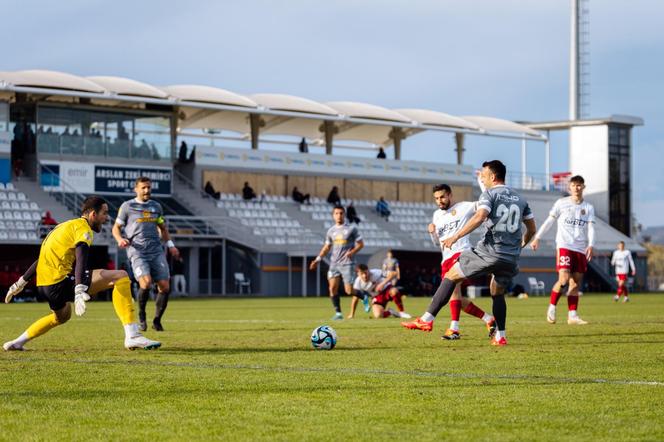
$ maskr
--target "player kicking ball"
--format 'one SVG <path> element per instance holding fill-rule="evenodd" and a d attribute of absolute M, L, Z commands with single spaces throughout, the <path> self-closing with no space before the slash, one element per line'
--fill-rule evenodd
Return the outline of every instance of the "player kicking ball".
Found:
<path fill-rule="evenodd" d="M 434 318 L 444 306 L 449 302 L 457 284 L 465 279 L 483 275 L 492 275 L 490 290 L 497 330 L 490 344 L 498 346 L 507 346 L 506 333 L 506 324 L 507 308 L 504 295 L 518 271 L 518 261 L 522 249 L 530 240 L 536 232 L 534 217 L 526 200 L 515 191 L 505 185 L 506 168 L 501 161 L 493 160 L 484 163 L 480 174 L 481 182 L 485 188 L 480 196 L 475 213 L 458 232 L 442 241 L 443 248 L 451 248 L 462 238 L 485 223 L 486 229 L 484 236 L 475 247 L 461 252 L 456 263 L 447 271 L 426 312 L 414 321 L 402 324 L 405 328 L 427 331 L 432 331 Z M 526 225 L 526 232 L 522 234 L 521 223 Z"/>
<path fill-rule="evenodd" d="M 363 264 L 358 264 L 356 268 L 357 274 L 354 284 L 354 289 L 358 295 L 364 295 L 372 297 L 371 308 L 374 318 L 386 318 L 391 316 L 399 318 L 411 318 L 411 315 L 405 312 L 401 295 L 397 287 L 393 286 L 393 281 L 397 276 L 397 271 L 388 271 L 385 275 L 381 269 L 369 269 L 367 265 Z M 390 301 L 394 301 L 398 311 L 386 307 Z"/>
<path fill-rule="evenodd" d="M 595 233 L 594 228 L 595 218 L 594 207 L 582 198 L 585 187 L 584 178 L 578 175 L 571 177 L 569 185 L 570 196 L 558 199 L 554 204 L 546 220 L 537 233 L 531 247 L 534 251 L 538 249 L 540 239 L 557 220 L 556 245 L 557 249 L 556 268 L 559 278 L 552 288 L 550 299 L 550 304 L 547 311 L 547 321 L 553 325 L 556 321 L 556 306 L 563 293 L 567 290 L 568 312 L 567 323 L 571 325 L 584 325 L 588 323 L 580 318 L 577 311 L 579 302 L 579 292 L 588 263 L 592 259 Z"/>
<path fill-rule="evenodd" d="M 67 221 L 58 225 L 44 240 L 40 249 L 39 259 L 33 263 L 26 273 L 11 286 L 5 298 L 5 303 L 10 303 L 14 297 L 24 289 L 27 283 L 37 274 L 37 292 L 48 300 L 52 313 L 36 321 L 23 333 L 15 339 L 4 343 L 3 347 L 4 351 L 22 351 L 27 342 L 44 334 L 55 327 L 66 323 L 71 317 L 71 303 L 77 316 L 83 316 L 87 310 L 86 302 L 90 299 L 90 295 L 111 288 L 114 309 L 124 328 L 125 334 L 124 347 L 131 350 L 138 348 L 151 349 L 160 347 L 162 343 L 145 338 L 138 330 L 138 325 L 135 318 L 129 278 L 125 271 L 93 270 L 90 278 L 85 274 L 89 249 L 93 240 L 93 232 L 100 232 L 102 226 L 108 219 L 108 206 L 102 198 L 90 195 L 83 203 L 80 218 Z"/>
<path fill-rule="evenodd" d="M 461 238 L 450 248 L 444 247 L 443 243 L 446 239 L 451 237 L 463 228 L 476 212 L 477 204 L 472 202 L 454 202 L 451 187 L 446 184 L 438 184 L 433 187 L 433 196 L 438 208 L 434 213 L 432 223 L 428 225 L 428 230 L 435 245 L 440 246 L 442 255 L 441 270 L 441 279 L 445 278 L 446 274 L 457 261 L 462 251 L 471 249 L 469 237 L 465 236 Z M 450 305 L 451 322 L 449 327 L 441 337 L 446 340 L 460 340 L 459 322 L 461 310 L 486 322 L 490 340 L 495 335 L 495 319 L 469 300 L 461 296 L 460 284 L 457 284 L 452 295 L 449 305 Z M 404 327 L 408 327 L 408 323 L 403 323 Z"/>

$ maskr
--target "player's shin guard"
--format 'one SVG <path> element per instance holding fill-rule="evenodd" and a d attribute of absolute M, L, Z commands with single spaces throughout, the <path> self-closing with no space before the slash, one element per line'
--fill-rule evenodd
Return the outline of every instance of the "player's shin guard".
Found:
<path fill-rule="evenodd" d="M 27 337 L 29 339 L 33 339 L 44 334 L 53 328 L 61 324 L 58 320 L 54 312 L 50 314 L 45 316 L 36 321 L 31 325 L 30 325 L 26 331 Z"/>
<path fill-rule="evenodd" d="M 170 291 L 166 292 L 158 292 L 155 302 L 155 320 L 160 320 L 162 317 L 167 307 L 170 293 Z"/>
<path fill-rule="evenodd" d="M 480 319 L 484 319 L 485 312 L 480 308 L 473 303 L 471 302 L 465 307 L 464 312 L 468 314 L 476 317 Z"/>
<path fill-rule="evenodd" d="M 334 307 L 335 311 L 339 313 L 341 312 L 340 297 L 337 293 L 336 295 L 331 296 L 331 301 Z"/>
<path fill-rule="evenodd" d="M 437 289 L 429 306 L 427 309 L 428 313 L 435 317 L 439 312 L 449 301 L 453 293 L 456 286 L 456 283 L 446 278 L 442 280 L 442 281 Z"/>
<path fill-rule="evenodd" d="M 112 300 L 115 312 L 123 325 L 127 325 L 136 322 L 133 301 L 131 295 L 131 284 L 128 277 L 123 277 L 114 283 L 114 286 L 112 294 Z"/>
<path fill-rule="evenodd" d="M 150 292 L 150 288 L 147 289 L 139 288 L 137 296 L 138 300 L 139 310 L 139 317 L 140 321 L 146 321 L 146 307 Z"/>
<path fill-rule="evenodd" d="M 506 303 L 504 295 L 496 295 L 492 297 L 493 304 L 492 308 L 494 317 L 496 321 L 496 325 L 499 331 L 505 331 L 507 308 Z"/>

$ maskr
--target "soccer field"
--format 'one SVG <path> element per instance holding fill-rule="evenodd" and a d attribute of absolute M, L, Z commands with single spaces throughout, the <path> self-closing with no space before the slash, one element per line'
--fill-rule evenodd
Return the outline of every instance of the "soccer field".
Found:
<path fill-rule="evenodd" d="M 173 300 L 164 321 L 166 332 L 147 334 L 164 342 L 161 350 L 129 352 L 122 347 L 123 332 L 109 302 L 91 303 L 86 314 L 28 344 L 31 351 L 1 353 L 0 440 L 393 440 L 411 437 L 422 440 L 664 440 L 664 295 L 634 295 L 630 304 L 614 304 L 609 295 L 582 297 L 579 311 L 589 326 L 550 325 L 544 320 L 548 297 L 508 300 L 508 347 L 490 347 L 483 323 L 465 314 L 461 316 L 462 340 L 445 342 L 439 338 L 448 324 L 449 310 L 443 310 L 432 333 L 404 330 L 396 319 L 369 320 L 363 312 L 358 319 L 330 323 L 332 309 L 327 298 Z M 13 304 L 0 306 L 0 341 L 12 339 L 48 310 L 47 304 Z M 333 351 L 314 351 L 308 339 L 313 328 L 322 324 L 333 325 L 340 338 Z M 429 299 L 409 298 L 404 301 L 408 312 L 420 315 Z M 565 319 L 565 299 L 558 308 L 558 317 Z M 482 308 L 490 309 L 489 298 L 477 301 Z M 349 300 L 344 298 L 343 307 L 347 312 Z"/>

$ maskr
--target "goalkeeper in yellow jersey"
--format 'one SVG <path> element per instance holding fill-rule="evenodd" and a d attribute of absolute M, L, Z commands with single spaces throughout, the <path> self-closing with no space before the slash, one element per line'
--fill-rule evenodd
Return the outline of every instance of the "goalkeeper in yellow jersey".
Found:
<path fill-rule="evenodd" d="M 130 281 L 126 272 L 122 270 L 93 270 L 90 277 L 86 271 L 88 253 L 93 240 L 94 232 L 100 232 L 102 226 L 108 219 L 108 204 L 99 196 L 89 196 L 82 204 L 81 217 L 61 223 L 45 238 L 41 246 L 39 257 L 22 277 L 11 286 L 5 298 L 5 303 L 11 302 L 12 298 L 23 290 L 27 283 L 37 273 L 37 292 L 48 300 L 52 313 L 41 318 L 29 326 L 27 330 L 14 340 L 4 343 L 3 347 L 5 351 L 24 350 L 24 345 L 29 341 L 68 321 L 71 317 L 72 303 L 77 316 L 82 316 L 86 310 L 86 302 L 90 299 L 90 295 L 111 288 L 114 309 L 125 330 L 124 346 L 131 350 L 138 348 L 151 349 L 160 347 L 162 343 L 145 338 L 138 330 L 131 294 Z"/>

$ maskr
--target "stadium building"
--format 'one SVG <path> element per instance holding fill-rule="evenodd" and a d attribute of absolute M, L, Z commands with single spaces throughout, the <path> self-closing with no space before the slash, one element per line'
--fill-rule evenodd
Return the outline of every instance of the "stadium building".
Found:
<path fill-rule="evenodd" d="M 524 192 L 541 226 L 555 200 L 561 196 L 570 174 L 552 174 L 547 165 L 545 177 L 530 176 L 525 169 L 525 142 L 542 144 L 549 156 L 549 130 L 570 130 L 570 172 L 584 175 L 588 182 L 587 197 L 597 207 L 597 259 L 592 261 L 586 290 L 610 289 L 614 281 L 609 271 L 609 255 L 621 239 L 637 256 L 636 290 L 644 287 L 646 279 L 645 250 L 629 237 L 631 197 L 630 175 L 631 129 L 642 121 L 631 117 L 525 124 L 483 116 L 454 116 L 426 109 L 388 109 L 369 104 L 349 102 L 319 103 L 305 98 L 276 94 L 241 95 L 213 87 L 190 85 L 159 87 L 120 77 L 83 77 L 52 71 L 0 72 L 0 229 L 1 269 L 14 274 L 25 269 L 35 258 L 45 228 L 40 221 L 47 210 L 59 221 L 75 217 L 82 198 L 93 193 L 107 197 L 113 216 L 123 200 L 131 198 L 134 179 L 143 174 L 153 179 L 153 197 L 163 204 L 171 234 L 185 259 L 190 294 L 208 295 L 243 293 L 304 296 L 326 294 L 325 265 L 314 272 L 303 271 L 305 261 L 317 255 L 331 221 L 331 207 L 325 200 L 332 187 L 337 185 L 344 207 L 352 200 L 362 221 L 359 228 L 366 243 L 359 260 L 372 263 L 381 261 L 387 249 L 394 249 L 408 277 L 418 278 L 416 273 L 438 268 L 440 253 L 425 231 L 433 211 L 431 185 L 442 182 L 452 184 L 456 200 L 476 198 L 480 193 L 475 180 L 476 165 L 463 164 L 464 143 L 468 137 L 507 138 L 521 144 L 524 157 L 522 171 L 508 174 L 508 184 Z M 540 251 L 524 250 L 517 282 L 530 291 L 548 291 L 556 278 L 554 228 L 544 237 Z M 441 132 L 454 137 L 457 163 L 405 161 L 401 154 L 411 138 L 423 132 Z M 105 267 L 109 260 L 121 266 L 126 259 L 116 246 L 109 229 L 97 237 L 92 266 Z M 382 196 L 389 202 L 391 213 L 388 223 L 374 211 L 376 200 Z M 311 205 L 295 203 L 290 196 L 293 186 L 311 195 Z M 240 196 L 246 181 L 258 196 L 249 202 Z M 379 147 L 386 148 L 391 158 L 375 158 Z M 487 281 L 476 281 L 476 293 Z M 363 149 L 365 154 L 342 154 Z"/>

